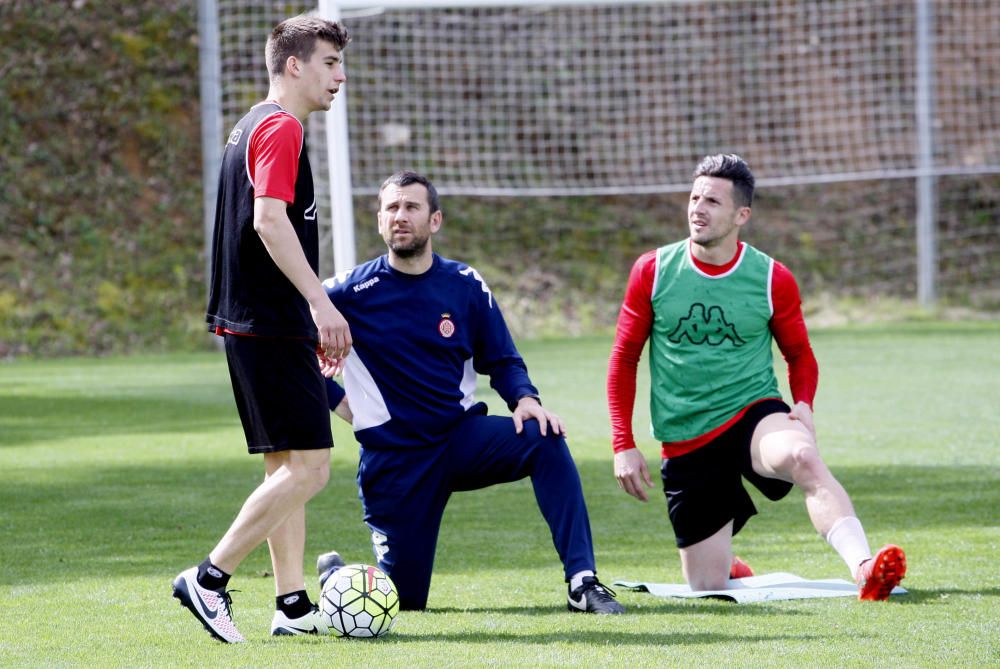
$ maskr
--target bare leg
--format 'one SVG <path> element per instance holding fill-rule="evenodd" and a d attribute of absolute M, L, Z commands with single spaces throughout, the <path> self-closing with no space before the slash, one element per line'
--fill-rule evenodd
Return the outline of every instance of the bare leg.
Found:
<path fill-rule="evenodd" d="M 684 577 L 692 590 L 721 590 L 727 587 L 732 559 L 732 537 L 733 521 L 731 520 L 713 535 L 693 545 L 679 549 Z"/>
<path fill-rule="evenodd" d="M 329 477 L 329 449 L 288 451 L 287 460 L 263 481 L 247 499 L 233 523 L 209 556 L 213 564 L 231 575 L 252 550 L 264 541 L 296 511 L 304 512 L 304 504 L 325 486 Z"/>
<path fill-rule="evenodd" d="M 267 539 L 269 547 L 274 575 L 276 596 L 305 589 L 303 566 L 305 543 L 305 506 L 291 512 L 287 519 L 271 532 Z M 287 451 L 264 455 L 266 477 L 272 476 L 287 463 Z"/>
<path fill-rule="evenodd" d="M 787 414 L 777 413 L 766 417 L 756 426 L 751 445 L 751 453 L 753 468 L 758 474 L 791 482 L 803 491 L 808 514 L 816 530 L 825 538 L 836 521 L 842 518 L 855 516 L 854 508 L 845 490 L 833 476 L 821 458 L 813 436 L 801 422 L 789 418 Z"/>

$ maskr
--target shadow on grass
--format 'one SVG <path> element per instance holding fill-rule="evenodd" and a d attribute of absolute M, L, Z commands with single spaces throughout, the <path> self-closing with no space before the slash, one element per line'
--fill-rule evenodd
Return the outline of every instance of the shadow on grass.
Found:
<path fill-rule="evenodd" d="M 192 462 L 153 466 L 129 465 L 127 452 L 112 461 L 96 459 L 89 468 L 52 462 L 0 471 L 0 526 L 5 540 L 0 543 L 0 583 L 9 585 L 44 582 L 56 575 L 64 579 L 71 564 L 73 577 L 145 575 L 160 570 L 170 577 L 177 568 L 201 559 L 221 535 L 261 476 L 261 459 L 248 457 L 225 466 Z M 1000 504 L 997 470 L 983 467 L 897 466 L 888 469 L 842 468 L 838 473 L 860 510 L 879 509 L 865 525 L 902 531 L 933 528 L 947 534 L 987 525 Z M 508 572 L 516 579 L 520 565 L 549 569 L 561 579 L 559 562 L 527 481 L 454 495 L 444 519 L 434 574 L 472 576 L 485 572 Z M 626 498 L 621 492 L 612 497 L 603 489 L 614 485 L 604 464 L 587 461 L 580 466 L 585 491 L 598 490 L 588 501 L 600 569 L 607 579 L 663 580 L 663 565 L 677 563 L 663 502 L 603 504 L 594 500 Z M 310 547 L 335 548 L 355 562 L 373 559 L 355 488 L 353 464 L 334 461 L 329 486 L 308 506 Z M 791 499 L 761 507 L 763 522 L 753 520 L 744 532 L 763 543 L 810 530 L 801 503 Z M 939 597 L 941 591 L 927 591 L 913 599 Z M 828 549 L 817 540 L 808 550 L 818 553 Z M 739 607 L 707 607 L 734 613 Z"/>
<path fill-rule="evenodd" d="M 489 631 L 480 632 L 468 630 L 452 632 L 434 632 L 409 635 L 399 631 L 374 640 L 361 640 L 343 639 L 347 643 L 373 643 L 395 645 L 418 643 L 451 642 L 466 644 L 482 644 L 492 647 L 499 643 L 535 645 L 558 644 L 577 645 L 590 647 L 619 646 L 650 647 L 672 645 L 700 645 L 742 643 L 761 643 L 793 641 L 798 642 L 819 641 L 830 642 L 838 637 L 847 638 L 846 634 L 817 635 L 813 634 L 803 635 L 792 634 L 782 635 L 750 635 L 707 633 L 669 633 L 629 632 L 607 626 L 594 631 L 583 630 L 571 632 L 517 633 Z M 266 643 L 282 643 L 275 639 Z"/>
<path fill-rule="evenodd" d="M 0 399 L 0 448 L 27 446 L 40 441 L 55 441 L 67 439 L 134 434 L 168 434 L 180 432 L 189 433 L 238 426 L 238 420 L 231 393 L 226 387 L 214 393 L 211 388 L 185 386 L 159 386 L 156 391 L 162 396 L 124 396 L 90 397 L 78 395 L 47 395 L 43 397 L 14 395 L 3 395 Z"/>
<path fill-rule="evenodd" d="M 650 595 L 638 605 L 626 598 L 617 597 L 627 608 L 626 615 L 654 615 L 691 613 L 696 610 L 699 615 L 712 614 L 731 616 L 736 615 L 760 616 L 765 615 L 813 615 L 806 612 L 757 603 L 750 605 L 736 605 L 733 601 L 711 600 L 719 604 L 712 607 L 707 600 L 685 600 L 660 598 Z M 548 615 L 578 615 L 568 611 L 563 607 L 519 606 L 493 607 L 489 606 L 451 607 L 432 607 L 420 613 L 429 614 L 462 614 L 467 613 L 535 616 Z"/>
<path fill-rule="evenodd" d="M 1000 587 L 988 587 L 978 590 L 961 589 L 953 588 L 908 589 L 908 595 L 894 598 L 891 600 L 900 604 L 945 604 L 950 596 L 996 597 L 1000 597 Z"/>

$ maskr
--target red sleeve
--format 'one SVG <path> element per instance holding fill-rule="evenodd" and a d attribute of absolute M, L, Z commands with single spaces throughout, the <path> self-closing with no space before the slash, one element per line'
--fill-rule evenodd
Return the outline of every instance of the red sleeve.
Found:
<path fill-rule="evenodd" d="M 636 390 L 636 375 L 641 352 L 651 332 L 653 317 L 651 298 L 656 269 L 656 251 L 652 250 L 642 255 L 634 264 L 630 274 L 622 307 L 619 314 L 615 338 L 609 360 L 607 380 L 607 394 L 614 452 L 618 452 L 636 447 L 632 430 L 632 421 Z"/>
<path fill-rule="evenodd" d="M 774 310 L 770 325 L 771 331 L 788 367 L 788 380 L 794 402 L 804 401 L 812 408 L 818 384 L 818 365 L 811 347 L 801 308 L 801 297 L 793 274 L 783 265 L 775 260 L 773 270 L 771 291 Z"/>
<path fill-rule="evenodd" d="M 283 112 L 278 112 L 267 117 L 255 127 L 248 143 L 247 167 L 254 190 L 254 197 L 270 197 L 290 203 L 294 202 L 298 167 L 303 141 L 303 126 L 293 115 Z"/>

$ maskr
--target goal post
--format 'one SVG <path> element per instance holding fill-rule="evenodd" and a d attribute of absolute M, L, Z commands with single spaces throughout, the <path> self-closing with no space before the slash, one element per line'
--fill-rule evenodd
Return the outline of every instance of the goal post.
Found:
<path fill-rule="evenodd" d="M 350 87 L 345 85 L 338 93 L 339 98 L 326 113 L 325 125 L 331 224 L 334 267 L 337 273 L 353 268 L 357 264 L 354 231 L 354 217 L 347 107 Z M 340 21 L 343 4 L 329 0 L 319 0 L 318 10 L 320 16 L 332 21 Z"/>
<path fill-rule="evenodd" d="M 354 234 L 353 185 L 349 153 L 350 147 L 348 126 L 347 101 L 351 86 L 346 86 L 341 92 L 339 104 L 332 105 L 326 116 L 326 145 L 329 185 L 333 252 L 335 270 L 339 272 L 352 268 L 356 263 L 356 246 Z M 468 9 L 494 7 L 527 7 L 538 6 L 538 0 L 400 0 L 376 2 L 369 0 L 318 0 L 318 15 L 332 21 L 341 21 L 344 12 L 369 10 L 378 12 L 395 9 Z M 600 4 L 606 4 L 607 0 L 601 3 L 591 0 L 548 0 L 545 6 Z M 630 0 L 635 4 L 661 4 L 666 0 Z"/>
<path fill-rule="evenodd" d="M 344 22 L 354 39 L 346 54 L 348 80 L 329 113 L 310 117 L 310 145 L 318 187 L 325 191 L 320 217 L 333 222 L 332 243 L 323 242 L 338 271 L 355 263 L 353 197 L 372 195 L 387 175 L 404 167 L 426 172 L 443 195 L 475 198 L 644 196 L 687 191 L 693 165 L 706 153 L 737 152 L 748 159 L 763 190 L 855 183 L 897 181 L 900 192 L 914 190 L 908 220 L 913 247 L 907 271 L 920 301 L 931 304 L 937 295 L 941 262 L 958 269 L 943 234 L 962 235 L 934 185 L 1000 175 L 1000 42 L 996 38 L 1000 6 L 995 0 L 831 0 L 822 3 L 793 0 L 530 0 L 300 0 L 213 0 L 218 6 L 224 127 L 228 127 L 268 90 L 261 55 L 264 35 L 275 23 L 295 13 L 314 12 Z M 869 229 L 901 216 L 899 205 L 873 215 Z M 858 252 L 877 256 L 880 249 L 859 244 Z M 483 226 L 483 244 L 489 244 L 489 226 Z"/>

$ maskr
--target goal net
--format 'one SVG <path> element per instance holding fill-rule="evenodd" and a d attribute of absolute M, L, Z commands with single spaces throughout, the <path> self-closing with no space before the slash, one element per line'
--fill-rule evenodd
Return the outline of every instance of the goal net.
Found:
<path fill-rule="evenodd" d="M 933 2 L 931 72 L 921 81 L 917 7 L 915 0 L 741 1 L 725 0 L 606 3 L 501 3 L 468 1 L 464 7 L 444 2 L 343 3 L 340 17 L 355 38 L 346 53 L 351 183 L 355 196 L 372 195 L 386 175 L 405 166 L 428 174 L 444 195 L 483 197 L 599 197 L 683 193 L 690 187 L 690 172 L 701 155 L 723 151 L 741 153 L 752 165 L 762 193 L 834 183 L 895 180 L 912 196 L 914 179 L 929 176 L 951 183 L 984 183 L 986 202 L 995 202 L 996 179 L 982 177 L 1000 174 L 1000 4 L 992 0 Z M 218 0 L 221 37 L 224 126 L 228 127 L 267 91 L 261 45 L 269 28 L 287 16 L 316 9 L 316 3 L 257 0 Z M 320 185 L 326 185 L 324 118 L 314 114 L 311 155 Z M 876 201 L 864 207 L 871 222 L 908 214 L 911 236 L 913 209 L 901 212 L 898 202 L 881 211 Z M 896 239 L 911 261 L 915 255 L 913 237 Z M 683 234 L 681 225 L 660 229 L 661 241 Z M 930 95 L 928 119 L 920 119 L 921 95 Z M 804 227 L 814 240 L 838 236 Z M 995 262 L 987 264 L 987 281 L 999 279 Z M 984 238 L 998 231 L 987 226 L 969 233 Z M 921 156 L 921 142 L 932 137 L 932 151 Z M 951 233 L 947 221 L 937 222 L 942 235 Z M 906 295 L 913 281 L 895 291 Z"/>

